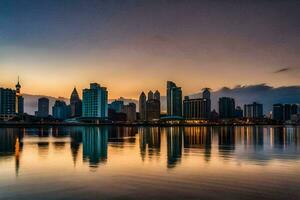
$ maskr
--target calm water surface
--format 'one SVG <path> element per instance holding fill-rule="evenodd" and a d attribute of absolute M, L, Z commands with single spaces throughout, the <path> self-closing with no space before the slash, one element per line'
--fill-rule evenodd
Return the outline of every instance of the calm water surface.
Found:
<path fill-rule="evenodd" d="M 109 127 L 26 128 L 0 128 L 0 199 L 32 200 L 65 199 L 200 199 L 300 199 L 300 127 L 267 127 L 254 126 L 250 127 L 187 127 L 157 128 L 143 127 L 139 128 Z"/>

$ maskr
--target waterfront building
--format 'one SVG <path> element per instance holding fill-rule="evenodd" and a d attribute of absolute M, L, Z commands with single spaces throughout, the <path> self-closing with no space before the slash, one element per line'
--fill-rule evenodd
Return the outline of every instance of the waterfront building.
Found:
<path fill-rule="evenodd" d="M 60 100 L 56 100 L 54 106 L 52 108 L 52 112 L 53 118 L 62 120 L 67 119 L 70 115 L 71 113 L 70 106 L 67 106 L 65 102 Z"/>
<path fill-rule="evenodd" d="M 154 99 L 154 95 L 152 91 L 150 90 L 148 93 L 148 100 L 150 100 Z"/>
<path fill-rule="evenodd" d="M 140 119 L 141 121 L 145 121 L 146 119 L 146 100 L 147 102 L 146 96 L 144 92 L 142 92 L 139 98 L 139 107 Z"/>
<path fill-rule="evenodd" d="M 219 117 L 222 118 L 231 118 L 235 117 L 235 100 L 233 98 L 227 97 L 223 97 L 219 98 L 219 103 L 218 101 L 219 107 Z"/>
<path fill-rule="evenodd" d="M 154 99 L 160 101 L 160 93 L 157 89 L 154 94 Z"/>
<path fill-rule="evenodd" d="M 291 118 L 293 115 L 297 115 L 299 113 L 298 110 L 299 109 L 297 104 L 274 104 L 273 107 L 272 118 L 275 120 L 280 121 L 284 121 L 291 120 Z"/>
<path fill-rule="evenodd" d="M 208 119 L 210 115 L 210 101 L 211 100 L 202 98 L 194 99 L 190 99 L 188 98 L 190 97 L 186 96 L 183 102 L 183 115 L 185 119 Z"/>
<path fill-rule="evenodd" d="M 249 118 L 262 118 L 263 116 L 263 105 L 256 102 L 251 103 L 253 104 L 245 104 L 244 107 L 244 117 Z"/>
<path fill-rule="evenodd" d="M 15 115 L 16 113 L 16 91 L 11 89 L 5 88 L 0 88 L 0 115 L 3 117 L 10 117 Z"/>
<path fill-rule="evenodd" d="M 101 87 L 98 83 L 91 83 L 89 89 L 84 89 L 83 91 L 82 110 L 83 117 L 94 118 L 107 118 L 108 116 L 108 92 L 106 88 L 105 87 Z"/>
<path fill-rule="evenodd" d="M 38 100 L 38 111 L 36 112 L 36 116 L 41 117 L 48 117 L 49 115 L 49 99 L 44 97 L 40 98 Z"/>
<path fill-rule="evenodd" d="M 122 113 L 125 113 L 127 117 L 127 121 L 132 122 L 136 121 L 136 104 L 134 103 L 130 103 L 127 105 L 123 105 L 122 109 Z"/>
<path fill-rule="evenodd" d="M 274 120 L 281 121 L 283 120 L 283 105 L 281 104 L 274 104 L 273 106 L 272 117 Z"/>
<path fill-rule="evenodd" d="M 240 118 L 244 117 L 243 116 L 243 111 L 240 106 L 237 106 L 235 110 L 235 117 Z"/>
<path fill-rule="evenodd" d="M 120 113 L 122 110 L 123 105 L 124 107 L 124 101 L 118 100 L 114 100 L 113 102 L 108 105 L 108 108 L 113 110 L 117 113 Z"/>
<path fill-rule="evenodd" d="M 167 112 L 168 116 L 174 116 L 181 117 L 182 115 L 182 92 L 181 87 L 177 87 L 175 83 L 170 81 L 167 81 Z"/>
<path fill-rule="evenodd" d="M 284 104 L 283 107 L 283 121 L 286 121 L 291 119 L 291 104 Z"/>
<path fill-rule="evenodd" d="M 21 94 L 21 86 L 19 82 L 19 78 L 18 76 L 18 81 L 15 87 L 16 87 L 16 110 L 15 108 L 16 114 L 23 114 L 24 112 L 24 99 Z"/>
<path fill-rule="evenodd" d="M 70 116 L 73 118 L 74 117 L 78 117 L 82 116 L 82 102 L 80 98 L 76 89 L 76 88 L 75 86 L 71 94 L 70 101 L 70 106 L 71 112 Z"/>
<path fill-rule="evenodd" d="M 210 117 L 211 108 L 210 91 L 209 92 L 208 88 L 204 88 L 203 92 L 202 94 L 203 98 L 191 99 L 187 96 L 185 98 L 183 102 L 183 115 L 185 119 L 209 119 Z"/>
<path fill-rule="evenodd" d="M 154 99 L 150 99 L 150 100 L 148 99 L 146 103 L 146 117 L 147 121 L 151 121 L 160 119 L 160 100 Z"/>

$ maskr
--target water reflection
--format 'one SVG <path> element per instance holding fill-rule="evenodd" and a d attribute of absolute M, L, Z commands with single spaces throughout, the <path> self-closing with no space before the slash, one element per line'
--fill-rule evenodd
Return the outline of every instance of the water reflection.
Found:
<path fill-rule="evenodd" d="M 75 168 L 81 156 L 83 162 L 88 164 L 91 167 L 96 167 L 107 162 L 108 158 L 114 155 L 108 155 L 109 149 L 115 149 L 134 148 L 137 146 L 141 160 L 157 158 L 163 158 L 162 154 L 166 153 L 165 167 L 172 168 L 181 164 L 183 157 L 195 156 L 202 157 L 204 161 L 209 162 L 213 156 L 225 160 L 235 160 L 256 162 L 260 164 L 266 164 L 269 160 L 276 159 L 299 159 L 300 135 L 300 131 L 299 127 L 268 127 L 258 126 L 236 127 L 170 127 L 166 128 L 152 127 L 106 127 L 86 127 L 32 128 L 28 129 L 22 128 L 0 128 L 0 160 L 11 159 L 15 159 L 16 173 L 20 170 L 21 156 L 24 147 L 35 145 L 39 157 L 46 158 L 52 149 L 56 153 L 63 153 L 68 150 Z"/>
<path fill-rule="evenodd" d="M 108 129 L 106 128 L 92 127 L 88 127 L 83 129 L 82 135 L 83 151 L 83 159 L 84 161 L 88 161 L 91 167 L 97 167 L 100 162 L 106 162 L 107 158 L 107 152 L 108 144 L 107 146 L 108 140 Z"/>

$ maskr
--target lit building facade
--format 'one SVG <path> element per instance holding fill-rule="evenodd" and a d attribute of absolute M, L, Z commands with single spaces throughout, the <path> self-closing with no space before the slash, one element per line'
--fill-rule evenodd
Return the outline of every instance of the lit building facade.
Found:
<path fill-rule="evenodd" d="M 176 84 L 170 81 L 167 81 L 167 112 L 168 116 L 177 116 L 181 117 L 182 115 L 182 92 L 181 87 L 177 87 Z"/>
<path fill-rule="evenodd" d="M 245 104 L 244 107 L 244 117 L 249 118 L 262 118 L 263 116 L 263 105 L 256 102 L 251 103 L 253 104 Z"/>
<path fill-rule="evenodd" d="M 100 118 L 107 118 L 108 116 L 108 93 L 106 88 L 105 87 L 101 87 L 98 83 L 91 83 L 89 89 L 84 89 L 83 92 L 82 109 L 83 117 Z"/>

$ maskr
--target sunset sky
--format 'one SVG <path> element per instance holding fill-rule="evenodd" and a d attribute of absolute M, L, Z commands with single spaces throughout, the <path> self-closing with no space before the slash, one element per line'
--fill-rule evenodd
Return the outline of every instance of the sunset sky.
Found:
<path fill-rule="evenodd" d="M 217 90 L 225 86 L 232 87 L 239 85 L 251 85 L 263 83 L 276 87 L 283 86 L 300 85 L 300 0 L 240 0 L 206 0 L 148 0 L 81 0 L 0 0 L 0 87 L 14 87 L 18 75 L 20 76 L 23 93 L 68 97 L 75 85 L 79 90 L 89 86 L 89 82 L 97 82 L 108 88 L 110 98 L 124 97 L 136 98 L 142 90 L 146 91 L 159 89 L 164 96 L 167 80 L 172 80 L 182 87 L 184 94 L 195 93 L 205 86 Z"/>

